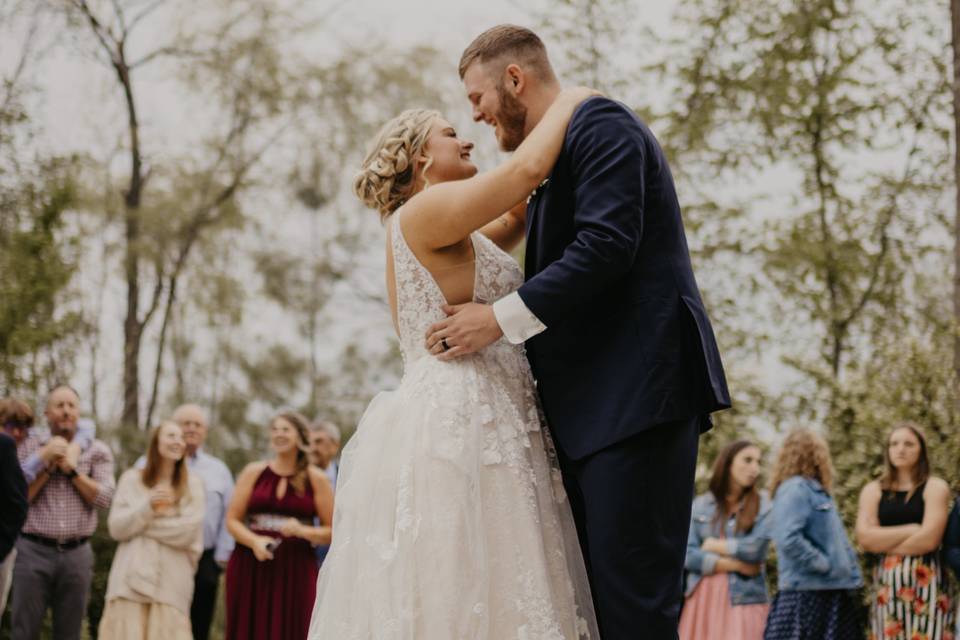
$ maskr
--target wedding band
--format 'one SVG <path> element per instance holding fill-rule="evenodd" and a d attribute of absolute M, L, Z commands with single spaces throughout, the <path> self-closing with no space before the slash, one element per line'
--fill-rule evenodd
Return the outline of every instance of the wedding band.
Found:
<path fill-rule="evenodd" d="M 449 344 L 447 343 L 447 339 L 442 337 L 441 341 L 441 345 L 443 349 L 443 351 L 447 351 L 451 348 Z"/>

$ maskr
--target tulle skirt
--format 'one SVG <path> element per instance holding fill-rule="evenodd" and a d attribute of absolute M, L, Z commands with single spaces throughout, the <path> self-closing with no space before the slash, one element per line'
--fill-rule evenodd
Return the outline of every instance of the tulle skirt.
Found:
<path fill-rule="evenodd" d="M 411 364 L 398 390 L 376 396 L 343 453 L 338 482 L 331 548 L 320 573 L 309 636 L 310 640 L 506 640 L 573 640 L 599 637 L 580 549 L 549 434 L 542 428 L 534 389 L 527 370 L 508 360 L 513 352 L 503 352 L 497 357 L 472 356 L 455 363 L 441 363 L 427 356 Z"/>

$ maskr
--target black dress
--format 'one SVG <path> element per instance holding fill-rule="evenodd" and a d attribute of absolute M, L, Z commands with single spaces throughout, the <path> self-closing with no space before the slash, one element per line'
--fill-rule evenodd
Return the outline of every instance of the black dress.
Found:
<path fill-rule="evenodd" d="M 870 620 L 872 636 L 884 640 L 912 640 L 917 637 L 926 640 L 945 640 L 952 637 L 954 602 L 939 550 L 922 556 L 905 556 L 887 553 L 881 556 L 874 574 L 874 588 L 871 597 Z M 909 495 L 907 491 L 884 491 L 878 509 L 878 520 L 882 526 L 895 526 L 913 523 L 922 524 L 924 512 L 924 482 Z"/>

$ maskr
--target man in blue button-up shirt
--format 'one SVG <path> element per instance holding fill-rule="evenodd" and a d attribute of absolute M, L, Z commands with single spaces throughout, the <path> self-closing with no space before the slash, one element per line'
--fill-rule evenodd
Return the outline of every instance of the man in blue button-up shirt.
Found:
<path fill-rule="evenodd" d="M 204 551 L 199 562 L 195 579 L 195 587 L 191 609 L 191 620 L 194 640 L 207 640 L 215 608 L 220 575 L 233 550 L 234 540 L 227 531 L 225 524 L 226 510 L 232 496 L 234 485 L 232 474 L 223 461 L 207 453 L 203 449 L 208 427 L 207 413 L 199 406 L 194 404 L 186 404 L 177 408 L 172 419 L 180 425 L 186 446 L 188 468 L 193 473 L 197 473 L 204 482 L 206 493 L 206 509 L 203 534 Z M 142 456 L 135 465 L 140 468 L 146 463 Z"/>

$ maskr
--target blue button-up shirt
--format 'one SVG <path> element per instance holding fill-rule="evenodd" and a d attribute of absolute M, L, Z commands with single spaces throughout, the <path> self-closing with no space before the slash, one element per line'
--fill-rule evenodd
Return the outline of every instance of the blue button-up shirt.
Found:
<path fill-rule="evenodd" d="M 219 563 L 227 563 L 235 545 L 234 540 L 227 530 L 225 522 L 226 511 L 232 496 L 234 485 L 232 474 L 226 465 L 219 459 L 204 452 L 201 447 L 193 456 L 187 456 L 187 464 L 190 471 L 199 475 L 205 486 L 206 501 L 203 534 L 204 550 L 214 550 L 214 559 Z M 135 468 L 143 468 L 145 464 L 145 457 L 141 456 L 135 464 Z"/>

